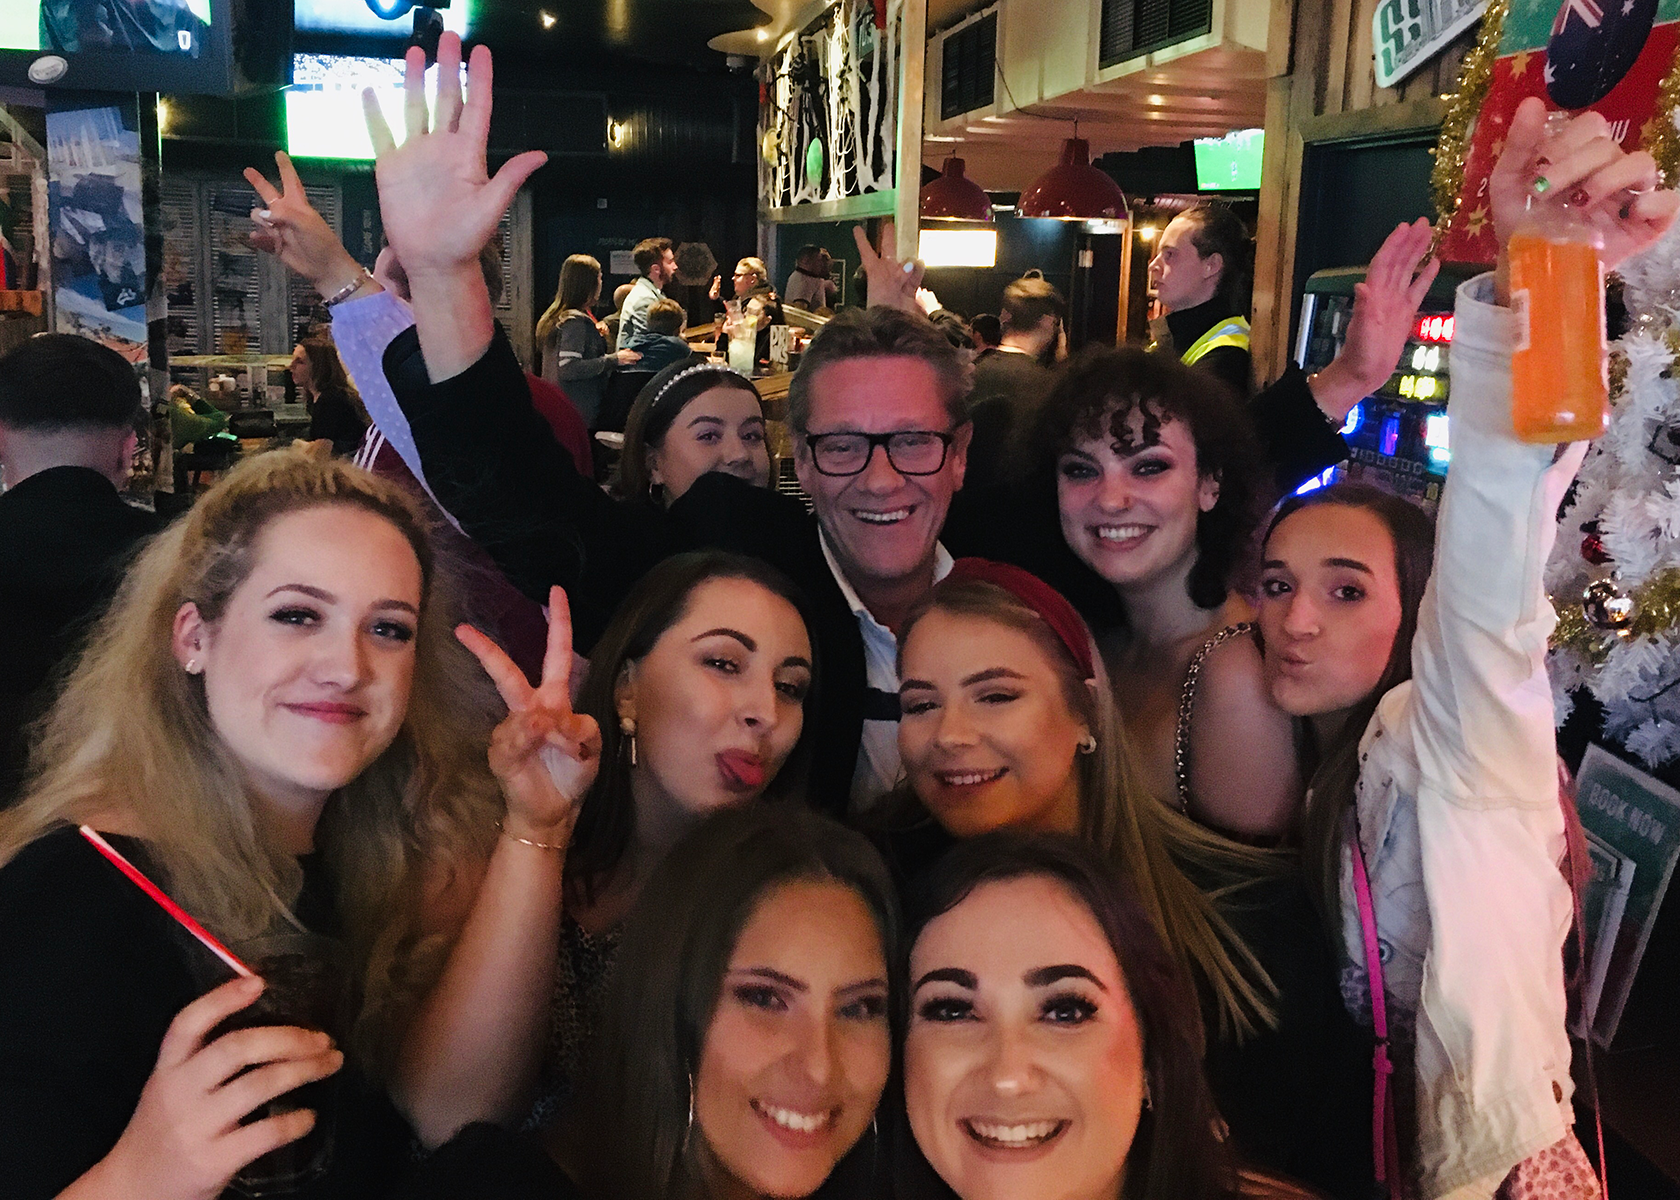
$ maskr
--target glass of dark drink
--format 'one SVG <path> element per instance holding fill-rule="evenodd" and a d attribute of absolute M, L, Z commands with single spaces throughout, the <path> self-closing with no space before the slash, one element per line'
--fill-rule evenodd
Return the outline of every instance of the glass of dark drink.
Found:
<path fill-rule="evenodd" d="M 338 1042 L 343 1040 L 348 980 L 343 945 L 335 940 L 301 932 L 274 935 L 234 944 L 229 948 L 266 982 L 264 991 L 252 1004 L 236 1013 L 212 1031 L 211 1038 L 240 1029 L 268 1026 L 291 1026 L 326 1032 Z M 315 1112 L 315 1123 L 306 1135 L 251 1162 L 229 1184 L 233 1192 L 253 1198 L 292 1194 L 327 1171 L 332 1155 L 336 1121 L 338 1074 L 293 1089 L 246 1115 L 243 1124 L 305 1108 Z"/>

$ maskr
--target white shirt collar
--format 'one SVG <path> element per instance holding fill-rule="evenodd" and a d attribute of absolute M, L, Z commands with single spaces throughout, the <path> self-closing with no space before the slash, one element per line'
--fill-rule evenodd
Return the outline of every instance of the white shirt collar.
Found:
<path fill-rule="evenodd" d="M 819 539 L 825 560 L 851 611 L 861 620 L 865 619 L 880 626 L 860 598 L 841 569 L 826 538 L 826 534 L 819 529 Z M 942 543 L 936 541 L 934 549 L 934 583 L 939 582 L 949 574 L 954 564 L 954 559 Z"/>

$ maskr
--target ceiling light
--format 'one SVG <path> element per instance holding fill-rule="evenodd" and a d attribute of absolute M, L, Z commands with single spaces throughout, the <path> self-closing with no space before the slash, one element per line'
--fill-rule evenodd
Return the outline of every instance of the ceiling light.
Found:
<path fill-rule="evenodd" d="M 1160 233 L 1160 228 L 1152 225 L 1144 225 L 1137 228 L 1137 233 L 1140 238 L 1145 241 L 1151 241 Z"/>
<path fill-rule="evenodd" d="M 920 215 L 924 218 L 939 218 L 987 221 L 992 219 L 991 205 L 985 191 L 977 184 L 964 176 L 965 163 L 962 158 L 953 156 L 946 158 L 941 176 L 929 183 L 920 190 Z"/>
<path fill-rule="evenodd" d="M 760 26 L 756 30 L 756 40 L 761 43 L 769 40 L 769 31 L 767 27 Z"/>
<path fill-rule="evenodd" d="M 1019 215 L 1075 220 L 1106 219 L 1125 220 L 1129 204 L 1122 190 L 1109 175 L 1089 163 L 1089 142 L 1083 138 L 1072 137 L 1065 140 L 1060 163 L 1042 174 L 1019 200 Z"/>
<path fill-rule="evenodd" d="M 1151 94 L 1146 97 L 1148 103 L 1152 105 L 1163 105 L 1165 101 L 1164 97 L 1159 94 Z"/>
<path fill-rule="evenodd" d="M 614 121 L 608 121 L 608 141 L 614 148 L 621 148 L 627 140 L 627 126 L 624 122 Z"/>
<path fill-rule="evenodd" d="M 557 17 L 549 11 L 540 11 L 539 18 L 543 29 L 548 30 L 553 28 L 557 22 Z"/>

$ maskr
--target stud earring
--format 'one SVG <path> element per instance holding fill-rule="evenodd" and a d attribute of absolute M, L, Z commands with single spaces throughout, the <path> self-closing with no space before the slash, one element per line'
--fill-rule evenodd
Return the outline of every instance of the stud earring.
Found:
<path fill-rule="evenodd" d="M 633 767 L 638 764 L 638 751 L 636 733 L 636 722 L 634 718 L 629 716 L 623 716 L 619 723 L 620 732 L 624 735 L 627 740 L 629 765 Z"/>
<path fill-rule="evenodd" d="M 1079 753 L 1088 755 L 1092 754 L 1096 751 L 1098 744 L 1097 740 L 1094 734 L 1088 733 L 1078 741 L 1077 748 Z"/>
<path fill-rule="evenodd" d="M 195 675 L 199 673 L 199 667 L 196 659 L 189 659 L 184 666 L 185 671 L 190 675 Z"/>

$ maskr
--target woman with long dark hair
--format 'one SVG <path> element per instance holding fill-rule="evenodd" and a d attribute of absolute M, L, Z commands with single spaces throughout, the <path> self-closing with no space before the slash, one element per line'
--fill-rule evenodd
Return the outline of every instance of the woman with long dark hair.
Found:
<path fill-rule="evenodd" d="M 799 792 L 805 778 L 809 741 L 804 708 L 817 673 L 801 599 L 785 579 L 760 561 L 714 551 L 676 556 L 657 565 L 631 592 L 593 650 L 589 673 L 573 707 L 568 685 L 571 646 L 563 593 L 555 589 L 553 606 L 561 631 L 551 638 L 542 684 L 535 688 L 489 639 L 465 629 L 462 635 L 501 690 L 510 714 L 491 742 L 491 766 L 525 810 L 545 815 L 508 834 L 547 863 L 547 872 L 503 893 L 499 936 L 485 938 L 480 952 L 449 976 L 427 1039 L 414 1039 L 404 1060 L 411 1087 L 451 1098 L 418 1126 L 422 1140 L 436 1145 L 475 1120 L 539 1124 L 552 1116 L 573 1085 L 584 1047 L 598 1020 L 627 912 L 671 846 L 708 813 Z"/>
<path fill-rule="evenodd" d="M 746 807 L 711 816 L 680 841 L 654 870 L 628 919 L 608 1001 L 575 1100 L 545 1140 L 560 1169 L 504 1130 L 476 1125 L 444 1147 L 423 1167 L 408 1200 L 726 1200 L 755 1197 L 874 1200 L 877 1171 L 876 1113 L 890 1072 L 899 991 L 898 905 L 886 867 L 866 838 L 799 805 Z"/>
<path fill-rule="evenodd" d="M 609 353 L 605 336 L 593 313 L 602 289 L 602 268 L 591 255 L 570 255 L 562 264 L 554 300 L 539 318 L 534 334 L 541 358 L 543 379 L 562 388 L 589 426 L 593 426 L 601 406 L 607 376 L 617 368 L 635 363 L 642 355 L 630 349 Z"/>
<path fill-rule="evenodd" d="M 361 402 L 333 343 L 326 338 L 307 338 L 295 347 L 290 369 L 294 384 L 311 418 L 305 440 L 330 442 L 334 456 L 349 457 L 355 453 L 368 424 Z"/>
<path fill-rule="evenodd" d="M 1423 586 L 1428 524 L 1395 501 L 1363 490 L 1333 488 L 1281 510 L 1265 538 L 1258 612 L 1273 700 L 1300 719 L 1318 755 L 1308 807 L 1307 868 L 1340 943 L 1347 1006 L 1376 1036 L 1379 1055 L 1393 1058 L 1394 1087 L 1374 1094 L 1395 1119 L 1378 1149 L 1379 1180 L 1424 1195 L 1597 1195 L 1597 1184 L 1574 1136 L 1562 950 L 1573 912 L 1568 884 L 1557 868 L 1565 841 L 1545 644 L 1555 621 L 1541 581 L 1561 499 L 1583 457 L 1585 444 L 1558 449 L 1516 441 L 1511 426 L 1511 350 L 1528 331 L 1511 312 L 1505 245 L 1514 228 L 1536 211 L 1566 202 L 1601 233 L 1604 269 L 1655 242 L 1674 221 L 1680 195 L 1659 189 L 1651 156 L 1621 152 L 1602 116 L 1588 113 L 1549 131 L 1544 104 L 1532 98 L 1518 108 L 1488 188 L 1501 250 L 1498 270 L 1459 287 L 1452 371 L 1452 467 L 1441 503 L 1432 572 Z"/>
<path fill-rule="evenodd" d="M 1090 845 L 1062 835 L 995 833 L 965 841 L 941 860 L 907 902 L 906 940 L 909 945 L 903 1066 L 905 1116 L 914 1139 L 893 1138 L 895 1183 L 900 1200 L 1034 1196 L 1108 1197 L 1117 1200 L 1230 1200 L 1245 1194 L 1298 1195 L 1288 1186 L 1239 1172 L 1201 1069 L 1202 1030 L 1189 982 L 1134 895 Z"/>

